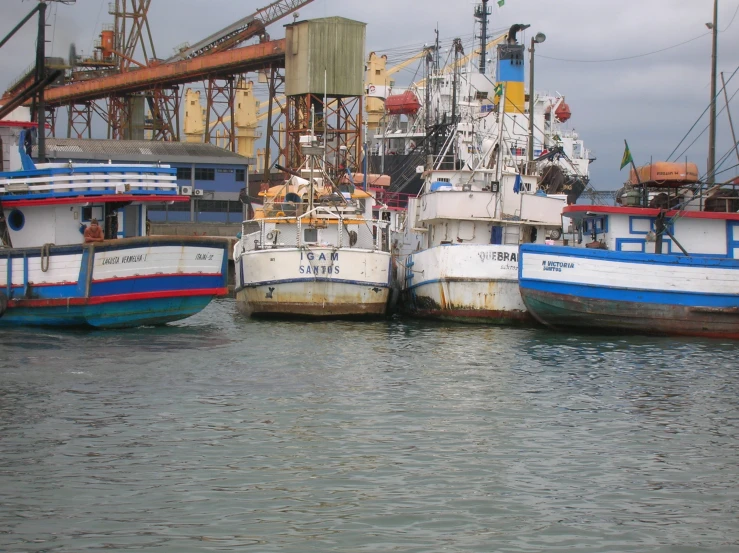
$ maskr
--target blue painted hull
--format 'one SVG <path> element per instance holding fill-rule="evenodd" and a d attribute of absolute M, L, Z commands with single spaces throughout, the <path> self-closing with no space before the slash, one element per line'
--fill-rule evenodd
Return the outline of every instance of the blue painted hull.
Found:
<path fill-rule="evenodd" d="M 551 327 L 613 332 L 661 335 L 683 335 L 739 339 L 739 261 L 727 258 L 693 257 L 614 252 L 532 245 L 522 245 L 520 251 L 519 287 L 526 307 L 537 320 Z M 653 276 L 668 272 L 678 275 L 674 282 L 664 281 L 664 287 L 654 285 L 663 281 Z M 545 264 L 562 270 L 544 274 L 537 269 Z M 619 280 L 625 272 L 632 279 L 627 285 Z M 684 274 L 694 278 L 694 282 L 681 280 Z M 584 274 L 589 274 L 595 282 L 588 282 Z"/>
<path fill-rule="evenodd" d="M 199 312 L 209 304 L 214 296 L 192 296 L 128 301 L 91 305 L 56 306 L 36 307 L 18 307 L 7 311 L 0 319 L 0 327 L 17 326 L 41 326 L 74 327 L 90 326 L 100 328 L 123 328 L 148 325 L 159 325 L 187 318 Z"/>

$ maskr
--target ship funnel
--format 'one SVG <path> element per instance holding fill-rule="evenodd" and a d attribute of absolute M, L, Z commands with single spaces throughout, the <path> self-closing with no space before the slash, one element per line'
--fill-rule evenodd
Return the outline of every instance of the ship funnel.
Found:
<path fill-rule="evenodd" d="M 516 34 L 520 31 L 524 30 L 530 27 L 530 24 L 513 24 L 509 30 L 507 37 L 507 44 L 517 44 Z"/>

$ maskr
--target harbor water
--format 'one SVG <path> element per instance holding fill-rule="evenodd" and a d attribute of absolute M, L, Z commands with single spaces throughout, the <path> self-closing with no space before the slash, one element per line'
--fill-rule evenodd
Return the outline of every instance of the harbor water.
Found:
<path fill-rule="evenodd" d="M 709 340 L 564 334 L 538 329 L 515 329 L 394 319 L 371 322 L 300 322 L 251 320 L 237 313 L 233 299 L 215 301 L 196 317 L 164 327 L 114 331 L 4 329 L 0 357 L 0 552 L 152 551 L 357 552 L 734 552 L 739 550 L 739 376 L 736 343 Z"/>

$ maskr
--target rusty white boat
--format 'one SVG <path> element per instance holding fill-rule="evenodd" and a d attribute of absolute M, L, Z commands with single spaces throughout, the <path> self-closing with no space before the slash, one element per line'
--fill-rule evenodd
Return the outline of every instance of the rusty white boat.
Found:
<path fill-rule="evenodd" d="M 372 195 L 348 182 L 336 186 L 321 168 L 319 158 L 309 154 L 305 166 L 298 171 L 284 169 L 290 176 L 285 183 L 262 191 L 263 206 L 255 209 L 254 221 L 245 221 L 241 237 L 234 248 L 237 305 L 241 311 L 254 316 L 288 316 L 315 318 L 384 316 L 387 312 L 391 285 L 391 255 L 389 251 L 388 221 L 372 219 L 374 200 Z M 308 148 L 319 148 L 310 135 L 303 143 Z M 259 229 L 247 234 L 247 228 L 255 222 Z"/>
<path fill-rule="evenodd" d="M 562 234 L 561 210 L 568 203 L 574 203 L 587 185 L 590 156 L 582 141 L 559 131 L 569 116 L 569 107 L 563 112 L 561 103 L 548 104 L 538 101 L 525 108 L 523 59 L 525 47 L 515 40 L 518 25 L 509 30 L 507 42 L 498 46 L 497 83 L 489 80 L 485 94 L 455 73 L 450 81 L 468 101 L 461 102 L 438 155 L 430 156 L 422 173 L 423 185 L 417 196 L 409 200 L 407 214 L 400 216 L 394 226 L 393 242 L 399 266 L 397 277 L 403 311 L 415 317 L 504 325 L 534 323 L 518 291 L 518 248 L 521 243 L 545 244 L 560 241 Z"/>

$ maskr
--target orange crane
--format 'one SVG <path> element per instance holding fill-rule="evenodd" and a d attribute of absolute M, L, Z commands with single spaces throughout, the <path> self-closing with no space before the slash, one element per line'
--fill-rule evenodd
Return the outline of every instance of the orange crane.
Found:
<path fill-rule="evenodd" d="M 284 66 L 284 41 L 269 41 L 264 29 L 268 25 L 292 13 L 314 0 L 278 0 L 200 41 L 192 47 L 185 48 L 168 60 L 161 62 L 155 59 L 152 44 L 149 51 L 141 44 L 146 64 L 136 63 L 132 58 L 136 40 L 142 41 L 145 34 L 151 38 L 147 17 L 150 0 L 129 0 L 131 8 L 126 8 L 126 0 L 116 0 L 115 11 L 117 18 L 124 22 L 131 17 L 132 21 L 129 37 L 114 36 L 114 44 L 124 45 L 125 52 L 113 51 L 121 60 L 120 68 L 124 70 L 117 74 L 87 78 L 82 82 L 70 82 L 46 91 L 52 99 L 50 106 L 69 105 L 71 110 L 77 104 L 86 104 L 89 112 L 91 101 L 108 98 L 108 121 L 110 126 L 126 126 L 125 115 L 121 117 L 123 97 L 127 94 L 142 92 L 159 100 L 158 96 L 177 93 L 176 89 L 169 93 L 163 89 L 185 83 L 206 79 L 212 84 L 214 78 L 230 78 L 243 72 Z M 234 55 L 226 55 L 237 45 L 259 34 L 262 40 L 261 44 L 239 49 Z M 172 117 L 161 112 L 165 106 L 156 101 L 153 111 L 158 111 L 157 117 L 171 121 Z M 132 62 L 143 67 L 132 71 L 125 71 Z M 169 104 L 172 109 L 179 110 L 179 97 Z M 170 129 L 169 139 L 176 138 L 180 129 Z M 117 22 L 116 27 L 118 33 L 126 28 Z M 113 129 L 113 137 L 121 137 L 122 133 Z M 227 102 L 233 106 L 233 92 Z M 209 108 L 213 106 L 209 97 Z M 84 131 L 76 133 L 81 136 Z"/>
<path fill-rule="evenodd" d="M 127 94 L 145 91 L 155 87 L 167 87 L 203 79 L 211 75 L 231 75 L 251 71 L 256 71 L 272 65 L 284 66 L 285 46 L 285 39 L 280 39 L 207 55 L 179 62 L 154 65 L 129 72 L 102 77 L 90 80 L 71 83 L 64 86 L 49 89 L 45 95 L 48 106 L 60 106 L 72 102 L 90 101 L 104 98 L 111 94 Z"/>

